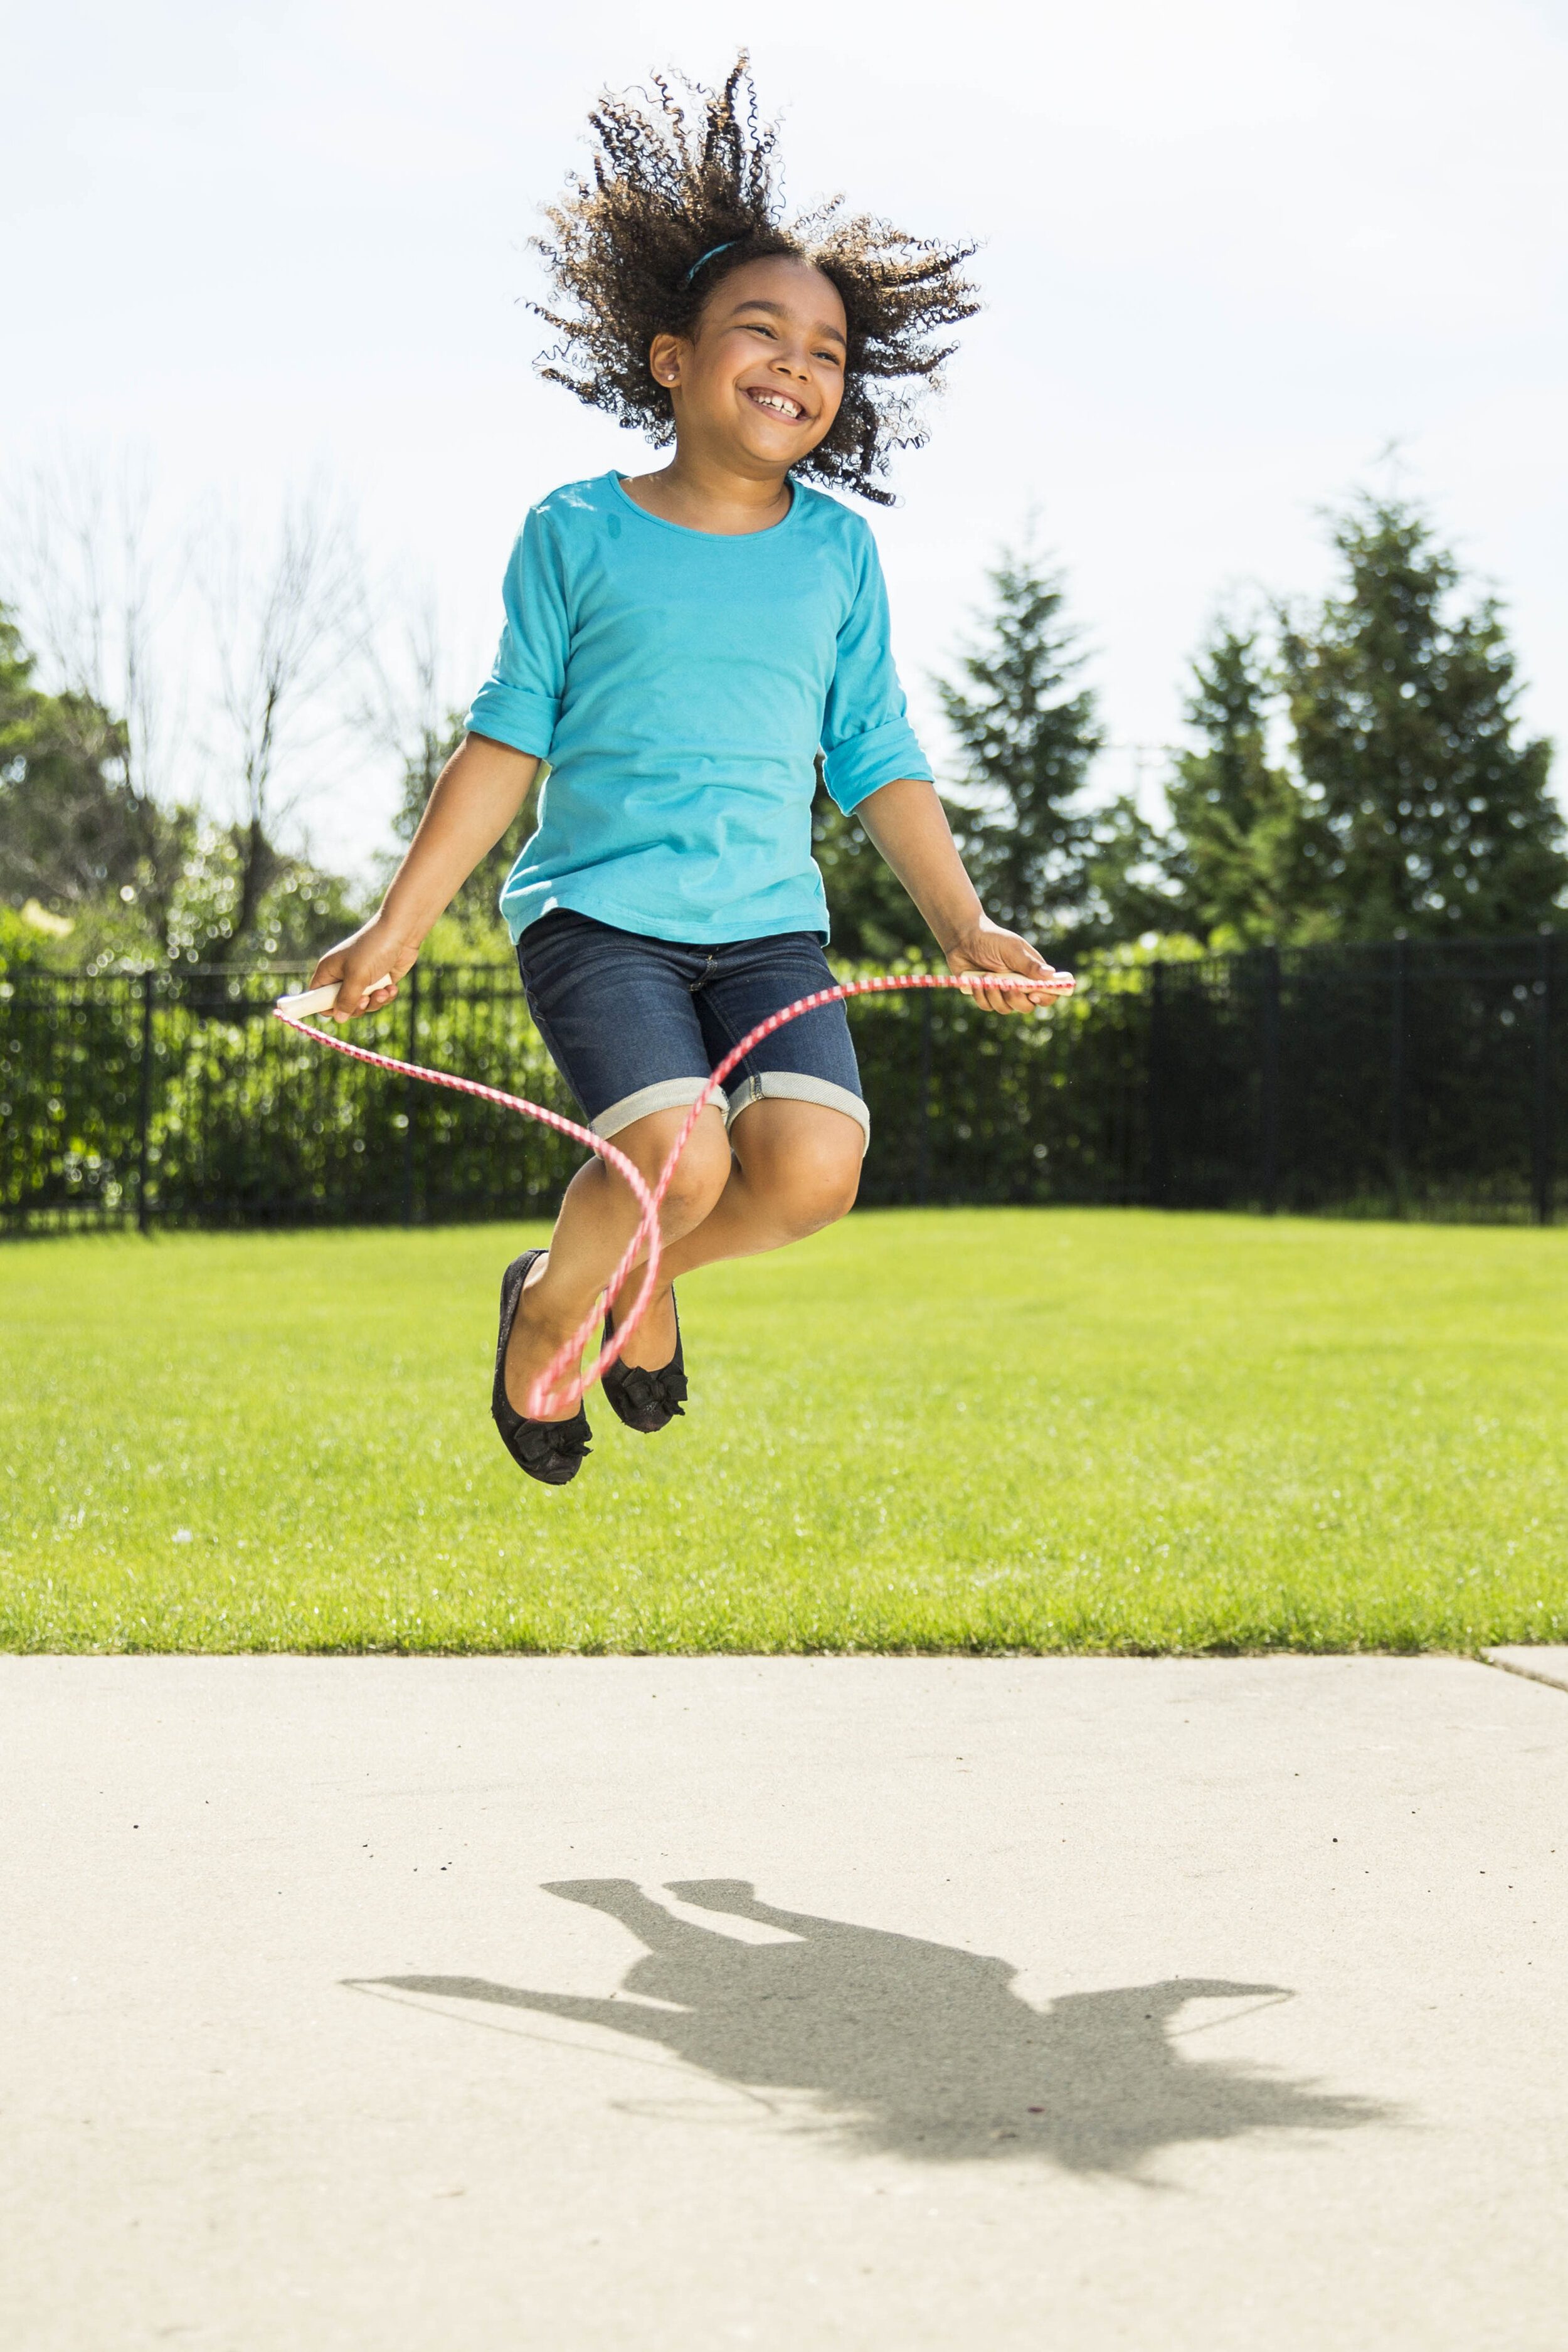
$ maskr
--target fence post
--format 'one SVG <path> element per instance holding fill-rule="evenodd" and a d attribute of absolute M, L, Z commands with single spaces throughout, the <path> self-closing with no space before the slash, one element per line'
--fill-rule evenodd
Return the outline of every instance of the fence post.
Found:
<path fill-rule="evenodd" d="M 920 1118 L 917 1143 L 917 1202 L 922 1208 L 928 1205 L 929 1198 L 931 1065 L 932 1061 L 932 991 L 921 992 L 921 1022 L 920 1076 Z"/>
<path fill-rule="evenodd" d="M 1549 931 L 1541 937 L 1538 949 L 1539 972 L 1536 986 L 1532 1170 L 1535 1222 L 1542 1226 L 1553 1222 L 1553 1098 L 1552 1056 L 1552 1024 L 1553 962 L 1553 937 Z"/>
<path fill-rule="evenodd" d="M 1169 1162 L 1164 1069 L 1165 1024 L 1165 964 L 1158 959 L 1152 965 L 1152 989 L 1149 1029 L 1147 1087 L 1149 1135 L 1149 1194 L 1152 1205 L 1165 1206 L 1169 1189 Z"/>
<path fill-rule="evenodd" d="M 1278 1207 L 1280 1116 L 1280 1016 L 1281 972 L 1279 950 L 1276 943 L 1264 948 L 1260 1087 L 1261 1168 L 1263 1213 L 1273 1216 Z"/>
<path fill-rule="evenodd" d="M 416 1103 L 420 1081 L 410 1079 L 405 1081 L 405 1105 L 402 1181 L 402 1222 L 406 1227 L 415 1222 L 415 1153 Z M 411 1063 L 417 1060 L 419 1003 L 420 991 L 419 966 L 416 961 L 407 975 L 408 1003 L 407 1039 L 405 1058 Z"/>
<path fill-rule="evenodd" d="M 153 971 L 150 967 L 141 974 L 141 1034 L 138 1147 L 137 1223 L 140 1234 L 148 1234 L 151 1223 L 149 1199 L 150 1134 L 153 1045 Z"/>
<path fill-rule="evenodd" d="M 1405 1213 L 1405 1130 L 1406 940 L 1399 935 L 1394 941 L 1391 990 L 1389 1171 L 1392 1214 L 1402 1219 Z"/>

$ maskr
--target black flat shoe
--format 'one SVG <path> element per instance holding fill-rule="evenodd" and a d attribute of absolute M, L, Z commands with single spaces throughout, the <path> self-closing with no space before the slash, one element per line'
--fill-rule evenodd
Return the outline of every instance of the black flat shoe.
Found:
<path fill-rule="evenodd" d="M 670 1361 L 657 1370 L 627 1366 L 618 1359 L 600 1378 L 604 1394 L 623 1423 L 640 1433 L 658 1433 L 675 1417 L 683 1416 L 684 1402 L 689 1393 L 673 1288 L 670 1293 L 677 1334 L 675 1352 Z M 613 1318 L 606 1312 L 604 1328 L 604 1344 L 607 1346 L 613 1335 Z"/>
<path fill-rule="evenodd" d="M 505 1272 L 501 1284 L 500 1325 L 492 1395 L 492 1417 L 510 1457 L 529 1475 L 551 1486 L 563 1486 L 575 1475 L 588 1449 L 591 1429 L 582 1408 L 569 1421 L 542 1422 L 517 1414 L 506 1396 L 505 1368 L 509 1343 L 526 1276 L 542 1250 L 529 1250 L 514 1260 Z"/>

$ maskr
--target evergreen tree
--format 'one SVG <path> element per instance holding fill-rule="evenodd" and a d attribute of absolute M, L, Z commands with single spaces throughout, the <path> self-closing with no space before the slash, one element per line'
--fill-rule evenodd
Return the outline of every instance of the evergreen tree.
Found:
<path fill-rule="evenodd" d="M 1517 934 L 1561 918 L 1568 886 L 1562 817 L 1550 793 L 1551 742 L 1517 740 L 1515 667 L 1495 599 L 1484 597 L 1467 613 L 1452 609 L 1460 570 L 1421 512 L 1407 502 L 1365 497 L 1338 520 L 1332 538 L 1349 575 L 1342 593 L 1328 600 L 1311 625 L 1285 628 L 1282 655 L 1299 765 L 1321 821 L 1321 897 L 1339 936 Z"/>
<path fill-rule="evenodd" d="M 1310 927 L 1310 905 L 1315 887 L 1312 851 L 1321 846 L 1309 800 L 1288 772 L 1268 763 L 1266 742 L 1268 704 L 1276 686 L 1254 633 L 1222 624 L 1194 660 L 1194 688 L 1185 708 L 1188 723 L 1206 740 L 1203 751 L 1181 753 L 1165 791 L 1173 831 L 1164 863 L 1179 895 L 1183 926 L 1206 943 L 1244 946 L 1294 938 Z"/>
<path fill-rule="evenodd" d="M 1062 575 L 1047 569 L 1026 545 L 1005 554 L 988 576 L 993 593 L 984 640 L 960 656 L 964 685 L 936 681 L 945 714 L 964 755 L 963 786 L 973 799 L 955 812 L 960 843 L 987 913 L 1015 930 L 1080 935 L 1089 909 L 1093 820 L 1079 803 L 1092 761 L 1105 742 L 1092 690 L 1076 683 L 1084 666 L 1078 631 L 1066 617 Z"/>
<path fill-rule="evenodd" d="M 1140 812 L 1133 794 L 1122 794 L 1091 813 L 1081 860 L 1082 887 L 1079 911 L 1071 934 L 1076 947 L 1110 945 L 1181 928 L 1183 908 L 1170 884 L 1167 841 Z"/>

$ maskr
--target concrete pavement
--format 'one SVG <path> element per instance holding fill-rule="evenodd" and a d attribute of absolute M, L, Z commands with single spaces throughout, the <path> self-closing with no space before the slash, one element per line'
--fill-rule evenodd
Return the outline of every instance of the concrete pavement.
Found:
<path fill-rule="evenodd" d="M 1568 2326 L 1568 2024 L 1561 1953 L 1568 1832 L 1568 1690 L 1460 1660 L 375 1660 L 0 1658 L 5 2054 L 0 2065 L 6 2352 L 121 2352 L 168 2344 L 250 2352 L 413 2352 L 971 2347 L 1557 2352 Z"/>

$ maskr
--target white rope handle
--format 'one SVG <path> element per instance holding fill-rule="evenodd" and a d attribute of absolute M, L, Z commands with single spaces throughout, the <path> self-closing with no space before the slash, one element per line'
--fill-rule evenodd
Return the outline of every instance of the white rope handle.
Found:
<path fill-rule="evenodd" d="M 287 1018 L 300 1018 L 331 1011 L 335 1004 L 339 991 L 337 983 L 297 993 L 281 995 L 275 1002 L 274 1010 Z M 385 974 L 371 984 L 371 991 L 394 985 L 391 975 Z"/>

